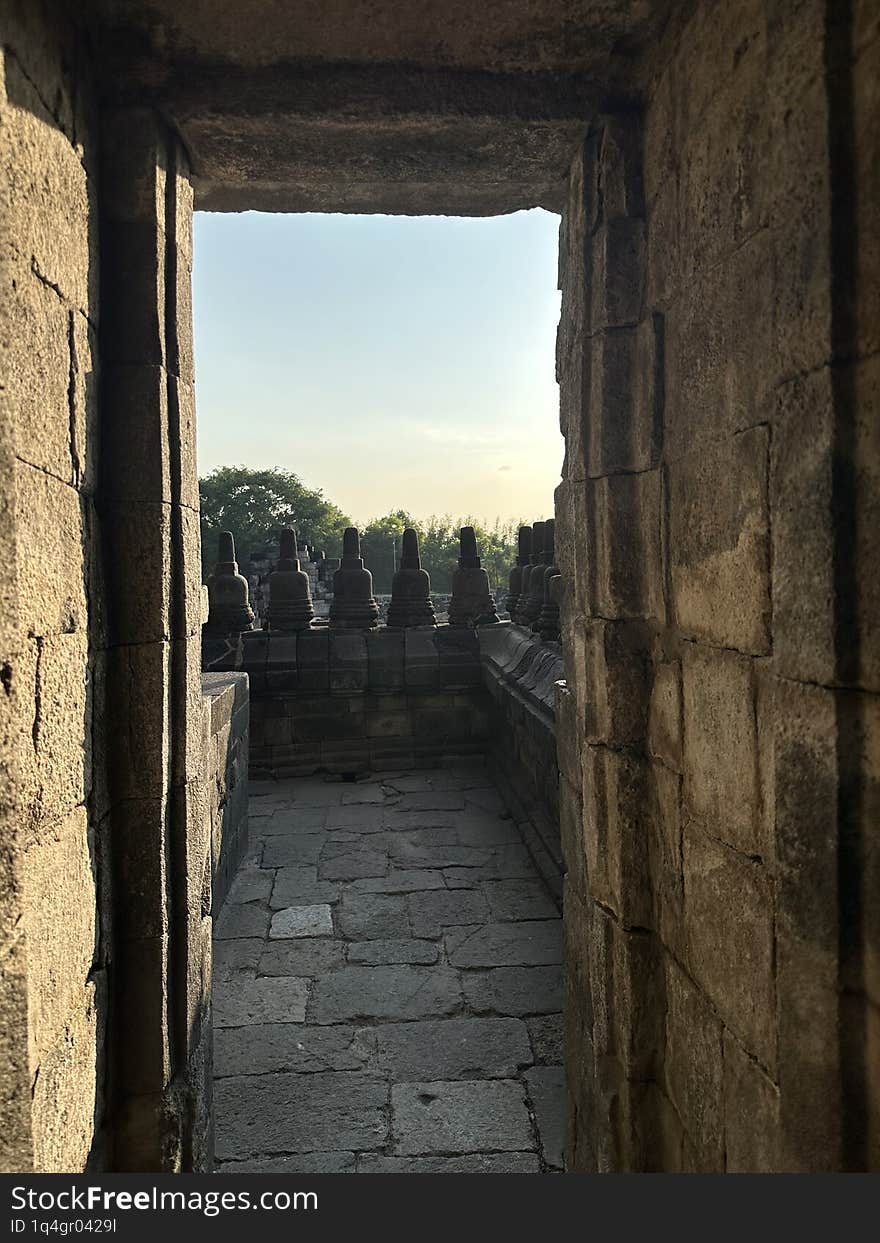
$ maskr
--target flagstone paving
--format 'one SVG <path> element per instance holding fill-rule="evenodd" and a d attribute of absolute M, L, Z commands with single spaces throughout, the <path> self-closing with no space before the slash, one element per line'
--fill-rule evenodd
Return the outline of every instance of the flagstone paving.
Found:
<path fill-rule="evenodd" d="M 214 930 L 214 1092 L 217 1172 L 560 1172 L 566 1108 L 562 1067 L 562 927 L 559 913 L 484 767 L 468 766 L 372 777 L 355 783 L 321 777 L 251 784 L 250 847 Z"/>

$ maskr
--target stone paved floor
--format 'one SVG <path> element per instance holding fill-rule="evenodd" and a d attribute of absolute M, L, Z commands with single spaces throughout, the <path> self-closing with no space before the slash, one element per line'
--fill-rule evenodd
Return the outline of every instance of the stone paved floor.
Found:
<path fill-rule="evenodd" d="M 380 776 L 353 784 L 316 778 L 252 785 L 250 849 L 218 922 L 214 954 L 216 1168 L 221 1172 L 553 1172 L 561 1169 L 565 1111 L 561 1053 L 561 920 L 484 768 L 464 767 Z"/>

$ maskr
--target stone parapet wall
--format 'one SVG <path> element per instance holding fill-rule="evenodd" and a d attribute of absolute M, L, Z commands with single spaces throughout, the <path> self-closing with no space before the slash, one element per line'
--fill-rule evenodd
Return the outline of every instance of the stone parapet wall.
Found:
<path fill-rule="evenodd" d="M 488 700 L 482 682 L 479 641 L 474 631 L 440 627 L 401 631 L 339 632 L 317 629 L 293 635 L 257 631 L 243 636 L 241 666 L 250 677 L 251 699 L 250 763 L 252 775 L 281 777 L 321 772 L 352 773 L 421 767 L 444 758 L 483 754 L 488 736 Z"/>
<path fill-rule="evenodd" d="M 210 828 L 211 893 L 210 908 L 213 920 L 217 919 L 236 871 L 247 848 L 248 834 L 248 796 L 249 694 L 247 675 L 242 673 L 208 673 L 202 675 L 202 688 L 206 711 L 206 811 Z"/>
<path fill-rule="evenodd" d="M 522 627 L 507 622 L 479 630 L 483 678 L 492 701 L 488 750 L 499 786 L 524 835 L 537 866 L 554 895 L 561 897 L 563 867 L 559 823 L 559 781 L 556 733 L 556 698 L 564 671 L 560 645 L 543 643 Z"/>

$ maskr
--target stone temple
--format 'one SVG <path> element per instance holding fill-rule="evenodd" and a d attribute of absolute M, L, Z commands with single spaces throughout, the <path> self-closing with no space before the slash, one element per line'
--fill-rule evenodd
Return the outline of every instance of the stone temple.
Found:
<path fill-rule="evenodd" d="M 481 6 L 452 0 L 297 3 L 156 0 L 2 1 L 0 520 L 5 556 L 0 591 L 0 1130 L 5 1171 L 722 1171 L 859 1171 L 880 1169 L 880 580 L 875 569 L 880 489 L 879 6 L 833 0 L 527 0 Z M 382 626 L 353 535 L 317 563 L 288 537 L 265 571 L 289 576 L 267 596 L 241 581 L 227 540 L 206 600 L 202 594 L 191 285 L 193 210 L 494 215 L 537 206 L 558 213 L 561 310 L 556 359 L 566 463 L 553 501 L 518 548 L 514 621 L 497 612 L 465 531 L 453 624 L 431 625 L 411 577 L 402 626 Z"/>

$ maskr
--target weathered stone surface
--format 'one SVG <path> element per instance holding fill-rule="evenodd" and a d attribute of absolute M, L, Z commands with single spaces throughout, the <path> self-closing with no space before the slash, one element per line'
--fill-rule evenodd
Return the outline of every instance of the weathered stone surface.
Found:
<path fill-rule="evenodd" d="M 534 1153 L 471 1153 L 466 1156 L 454 1157 L 389 1157 L 376 1154 L 363 1154 L 358 1161 L 358 1172 L 373 1174 L 391 1173 L 442 1174 L 540 1174 L 539 1157 Z"/>
<path fill-rule="evenodd" d="M 261 905 L 230 903 L 225 906 L 215 927 L 214 936 L 219 940 L 259 937 L 265 937 L 269 928 L 270 912 Z"/>
<path fill-rule="evenodd" d="M 431 1022 L 384 1024 L 374 1029 L 379 1069 L 398 1081 L 419 1080 L 429 1071 L 445 1079 L 511 1078 L 533 1060 L 525 1027 L 521 1020 L 509 1018 L 485 1019 L 463 1018 Z"/>
<path fill-rule="evenodd" d="M 318 880 L 318 866 L 294 866 L 280 867 L 276 873 L 271 895 L 270 906 L 275 910 L 294 905 L 303 905 L 336 902 L 340 895 L 340 885 L 331 882 Z M 265 875 L 271 876 L 270 872 Z"/>
<path fill-rule="evenodd" d="M 483 885 L 483 892 L 488 900 L 493 918 L 502 921 L 509 921 L 544 919 L 554 919 L 559 917 L 559 911 L 544 887 L 540 882 L 527 880 L 486 881 Z"/>
<path fill-rule="evenodd" d="M 232 978 L 232 980 L 215 984 L 213 1000 L 213 1020 L 215 1027 L 242 1027 L 262 1023 L 302 1023 L 305 1018 L 309 981 L 302 978 L 277 978 L 266 977 L 255 979 Z"/>
<path fill-rule="evenodd" d="M 385 1084 L 357 1073 L 330 1072 L 305 1075 L 292 1074 L 234 1077 L 217 1082 L 214 1092 L 217 1120 L 216 1151 L 219 1161 L 250 1158 L 261 1154 L 301 1152 L 327 1152 L 340 1149 L 365 1150 L 382 1148 L 389 1137 L 385 1113 L 389 1091 Z"/>
<path fill-rule="evenodd" d="M 534 1057 L 536 1064 L 559 1065 L 563 1063 L 563 1027 L 561 1015 L 548 1015 L 529 1018 L 526 1021 Z"/>
<path fill-rule="evenodd" d="M 412 964 L 429 965 L 438 962 L 439 948 L 434 942 L 415 939 L 402 939 L 400 940 L 375 940 L 359 941 L 350 945 L 348 951 L 348 962 L 359 963 L 374 965 Z"/>
<path fill-rule="evenodd" d="M 294 906 L 279 910 L 273 914 L 269 932 L 270 939 L 291 939 L 303 937 L 313 937 L 330 936 L 334 933 L 330 904 L 315 904 L 317 905 Z"/>
<path fill-rule="evenodd" d="M 475 924 L 489 918 L 489 908 L 481 893 L 463 890 L 453 893 L 438 890 L 411 894 L 408 899 L 410 919 L 415 936 L 439 938 L 443 928 L 449 926 Z"/>
<path fill-rule="evenodd" d="M 684 797 L 686 806 L 712 833 L 745 854 L 764 854 L 759 798 L 755 676 L 752 661 L 735 653 L 687 644 L 683 661 L 683 704 L 685 768 Z"/>
<path fill-rule="evenodd" d="M 562 962 L 562 927 L 560 919 L 487 925 L 478 929 L 460 943 L 450 957 L 452 964 L 459 967 L 501 967 L 517 965 L 531 966 Z"/>
<path fill-rule="evenodd" d="M 456 973 L 444 967 L 434 968 L 401 965 L 397 966 L 349 966 L 317 981 L 313 990 L 309 1011 L 310 1020 L 320 1024 L 379 1019 L 402 1020 L 444 1016 L 453 1013 L 461 1003 L 461 994 Z"/>
<path fill-rule="evenodd" d="M 212 968 L 212 977 L 215 982 L 231 980 L 240 975 L 256 976 L 261 953 L 265 943 L 262 938 L 252 937 L 243 939 L 216 939 L 213 947 Z M 294 975 L 299 973 L 292 971 L 286 974 Z"/>
<path fill-rule="evenodd" d="M 537 966 L 533 967 L 501 967 L 484 971 L 468 971 L 461 977 L 467 1005 L 477 1013 L 493 1013 L 513 1015 L 533 1015 L 559 1012 L 562 1008 L 562 984 L 558 967 Z"/>
<path fill-rule="evenodd" d="M 331 1174 L 354 1173 L 356 1164 L 355 1154 L 350 1152 L 323 1152 L 319 1153 L 302 1153 L 284 1156 L 276 1155 L 262 1159 L 220 1162 L 215 1168 L 215 1173 L 224 1175 L 231 1174 L 286 1174 L 290 1175 L 315 1174 Z"/>
<path fill-rule="evenodd" d="M 355 892 L 374 893 L 407 893 L 432 890 L 445 889 L 442 871 L 417 869 L 407 870 L 396 870 L 392 869 L 387 876 L 362 878 L 351 882 L 350 889 Z"/>
<path fill-rule="evenodd" d="M 779 1089 L 744 1051 L 734 1037 L 724 1032 L 724 1143 L 726 1168 L 727 1172 L 770 1173 L 781 1169 L 779 1146 Z"/>
<path fill-rule="evenodd" d="M 423 1153 L 456 1153 L 499 1150 L 522 1151 L 532 1147 L 531 1128 L 521 1086 L 508 1080 L 485 1082 L 426 1082 L 393 1085 L 391 1094 L 395 1151 L 403 1156 Z"/>
<path fill-rule="evenodd" d="M 322 861 L 319 867 L 319 875 L 322 880 L 340 880 L 344 881 L 374 877 L 384 877 L 388 869 L 388 860 L 386 856 L 369 850 L 362 850 L 344 854 Z"/>
<path fill-rule="evenodd" d="M 324 835 L 315 833 L 292 836 L 273 836 L 266 839 L 263 849 L 262 864 L 263 868 L 316 864 L 326 839 Z"/>
<path fill-rule="evenodd" d="M 546 1163 L 552 1167 L 561 1170 L 564 1165 L 564 1154 L 567 1102 L 564 1071 L 561 1066 L 536 1067 L 524 1075 L 528 1095 L 537 1121 L 541 1152 Z"/>
<path fill-rule="evenodd" d="M 345 948 L 340 941 L 323 938 L 306 938 L 302 939 L 262 942 L 257 969 L 259 975 L 281 977 L 289 976 L 306 977 L 322 976 L 342 965 L 345 960 Z M 225 944 L 244 944 L 239 941 Z"/>
<path fill-rule="evenodd" d="M 273 874 L 260 868 L 243 868 L 238 871 L 226 897 L 226 901 L 233 903 L 267 902 L 272 889 Z"/>
<path fill-rule="evenodd" d="M 706 1172 L 723 1170 L 723 1072 L 722 1027 L 705 998 L 681 970 L 669 961 L 666 970 L 666 990 L 667 1006 L 664 1074 L 667 1087 L 699 1162 L 699 1168 Z"/>
<path fill-rule="evenodd" d="M 405 937 L 410 936 L 410 925 L 407 913 L 406 900 L 402 895 L 388 894 L 361 894 L 346 894 L 337 914 L 338 928 L 343 937 L 353 940 L 374 940 L 386 938 Z"/>
<path fill-rule="evenodd" d="M 293 1023 L 265 1023 L 217 1030 L 214 1039 L 214 1074 L 219 1078 L 239 1075 L 258 1076 L 283 1071 L 297 1072 L 346 1071 L 365 1070 L 373 1055 L 373 1044 L 369 1031 L 359 1032 L 350 1027 L 306 1027 Z"/>

